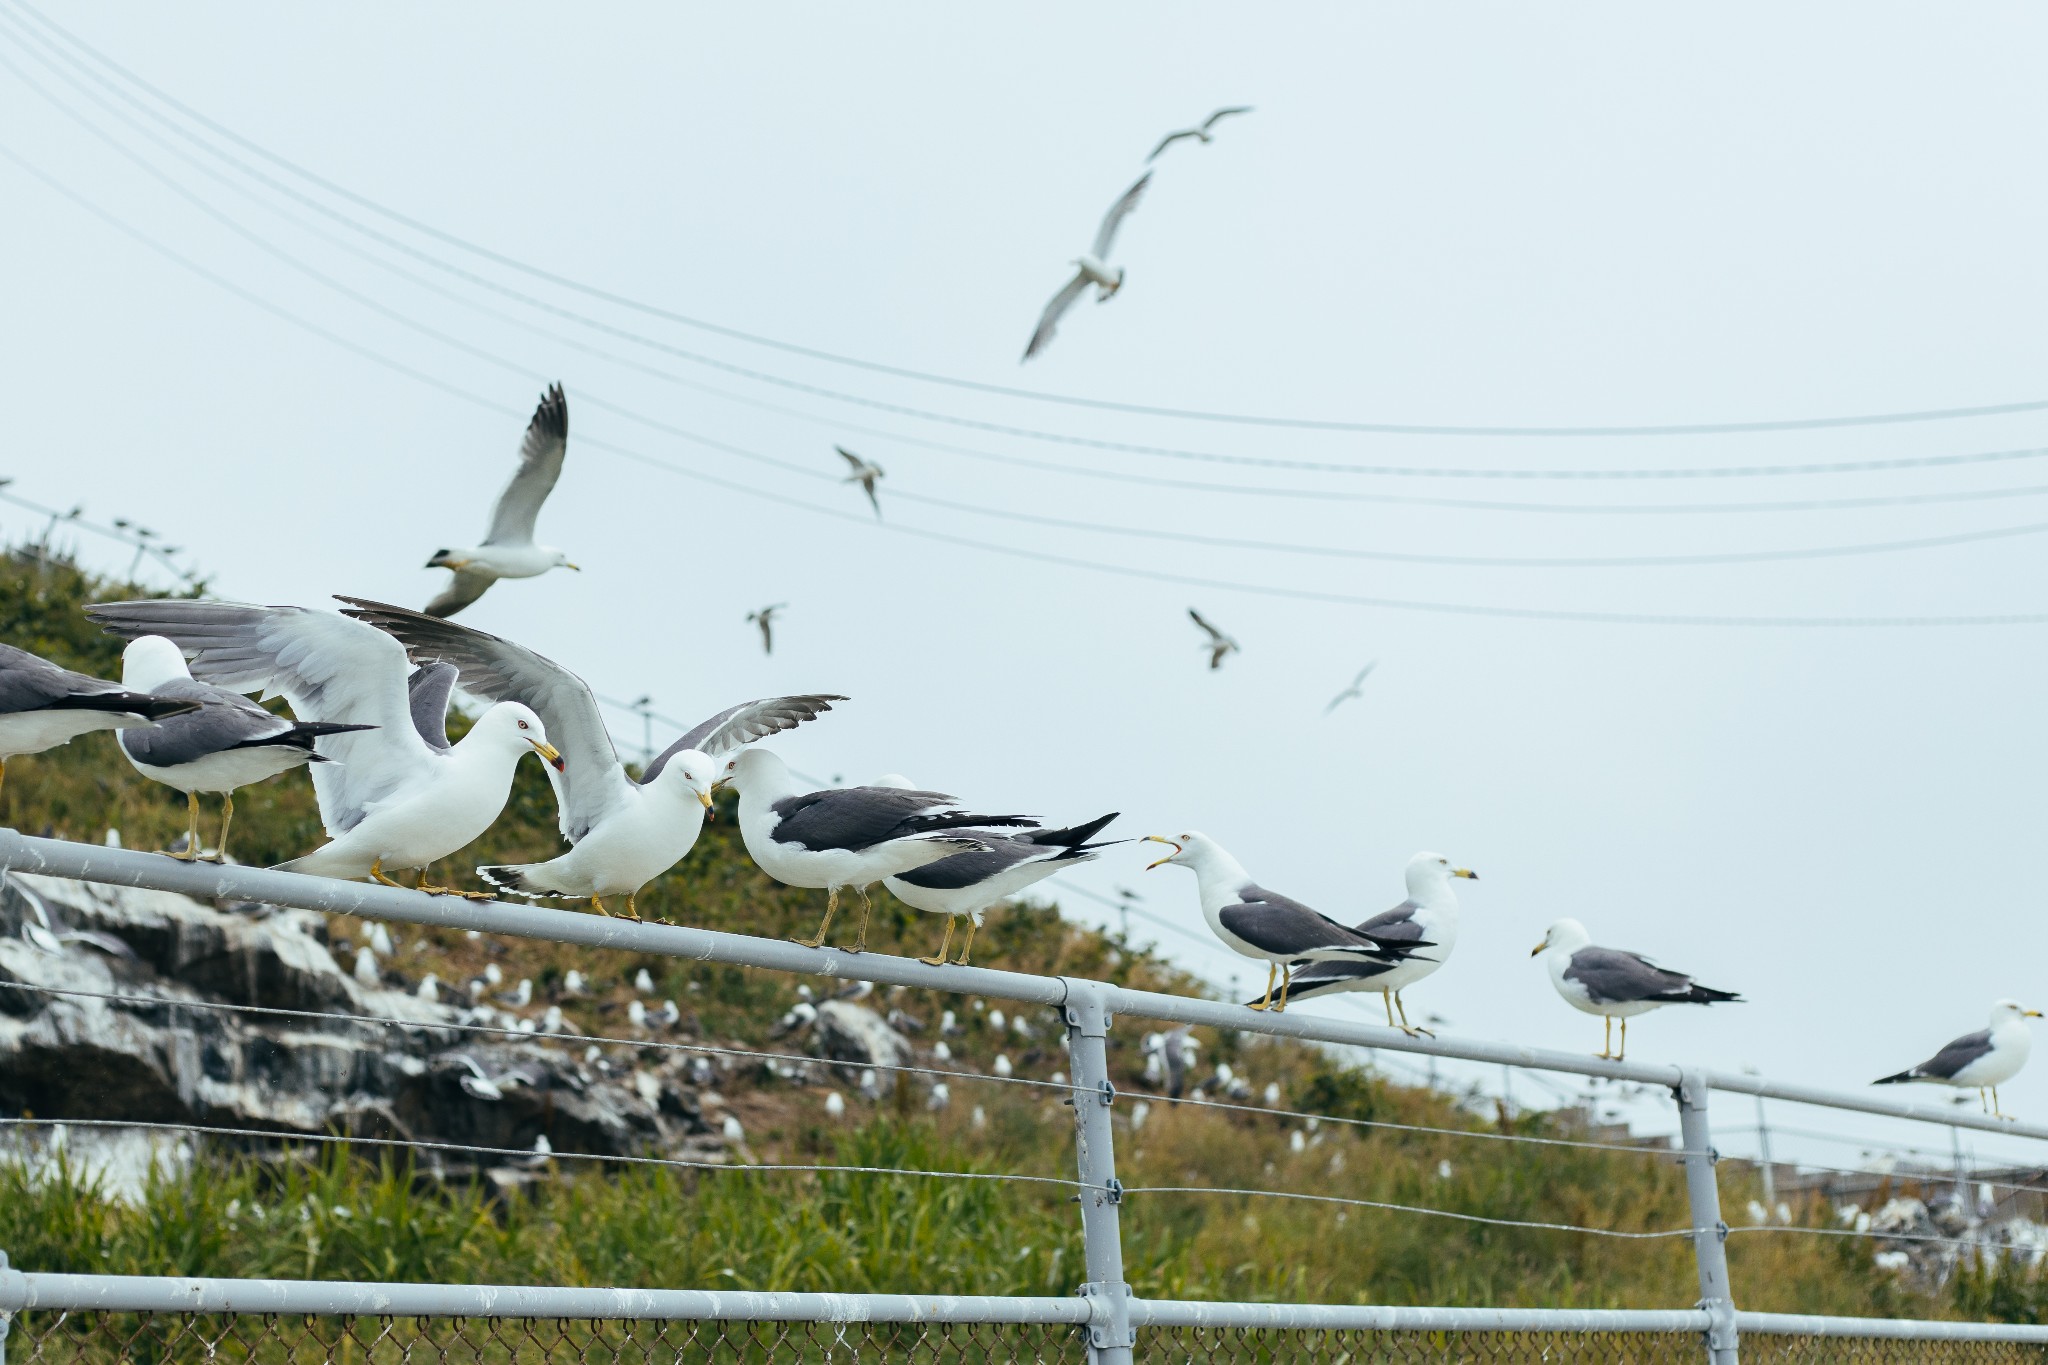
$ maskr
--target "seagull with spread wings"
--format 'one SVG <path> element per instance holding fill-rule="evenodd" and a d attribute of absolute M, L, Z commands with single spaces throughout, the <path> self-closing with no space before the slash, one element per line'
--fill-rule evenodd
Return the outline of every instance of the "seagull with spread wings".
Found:
<path fill-rule="evenodd" d="M 880 466 L 869 461 L 840 446 L 834 446 L 835 450 L 849 465 L 851 472 L 841 482 L 857 483 L 862 487 L 869 499 L 877 517 L 881 515 L 876 489 L 877 481 L 885 475 Z"/>
<path fill-rule="evenodd" d="M 1168 147 L 1178 141 L 1193 138 L 1204 144 L 1214 141 L 1213 128 L 1223 118 L 1254 112 L 1251 106 L 1235 106 L 1217 109 L 1200 126 L 1175 131 L 1164 137 L 1147 158 L 1148 163 L 1154 160 Z"/>
<path fill-rule="evenodd" d="M 1368 663 L 1360 670 L 1349 686 L 1332 699 L 1326 707 L 1325 716 L 1329 714 L 1345 701 L 1362 697 L 1362 684 L 1377 666 L 1377 660 Z"/>
<path fill-rule="evenodd" d="M 772 640 L 773 618 L 777 612 L 786 609 L 788 603 L 780 603 L 762 607 L 754 612 L 749 613 L 745 618 L 748 623 L 757 625 L 760 633 L 765 654 L 772 654 Z"/>
<path fill-rule="evenodd" d="M 548 388 L 530 420 L 521 444 L 519 467 L 497 500 L 483 543 L 471 548 L 437 550 L 426 566 L 452 570 L 454 580 L 424 608 L 431 616 L 450 617 L 479 599 L 497 579 L 535 577 L 555 567 L 578 569 L 562 550 L 534 543 L 537 515 L 558 480 L 566 449 L 568 418 L 566 397 L 560 384 Z"/>
<path fill-rule="evenodd" d="M 636 781 L 622 766 L 589 686 L 565 668 L 514 642 L 408 609 L 347 598 L 348 614 L 396 638 L 416 664 L 452 665 L 466 691 L 491 702 L 521 702 L 538 714 L 563 749 L 563 767 L 551 776 L 558 800 L 561 832 L 573 847 L 547 862 L 479 867 L 478 875 L 491 885 L 520 895 L 586 898 L 594 909 L 608 914 L 603 898 L 625 896 L 627 916 L 637 919 L 636 893 L 688 853 L 698 837 L 725 757 L 745 744 L 816 718 L 843 696 L 813 695 L 768 698 L 727 708 L 700 724 L 653 759 Z"/>
<path fill-rule="evenodd" d="M 1209 669 L 1217 670 L 1226 656 L 1241 651 L 1241 646 L 1230 636 L 1221 631 L 1203 618 L 1197 610 L 1191 607 L 1188 612 L 1189 618 L 1209 637 L 1203 646 L 1210 654 Z"/>
<path fill-rule="evenodd" d="M 1112 269 L 1105 261 L 1121 223 L 1137 205 L 1150 180 L 1148 172 L 1136 181 L 1112 206 L 1102 221 L 1090 250 L 1073 261 L 1078 272 L 1048 303 L 1022 358 L 1027 361 L 1038 354 L 1049 343 L 1062 316 L 1091 283 L 1097 287 L 1097 303 L 1105 302 L 1119 291 L 1125 279 L 1125 269 L 1120 266 Z"/>

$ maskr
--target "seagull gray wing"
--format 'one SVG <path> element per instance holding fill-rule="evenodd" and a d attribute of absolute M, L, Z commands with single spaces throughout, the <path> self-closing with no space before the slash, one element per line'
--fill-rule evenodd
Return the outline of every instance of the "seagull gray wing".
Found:
<path fill-rule="evenodd" d="M 486 545 L 532 544 L 539 510 L 559 479 L 566 448 L 568 421 L 566 398 L 560 383 L 551 385 L 539 402 L 522 439 L 519 466 L 496 503 L 484 541 Z"/>
<path fill-rule="evenodd" d="M 1223 118 L 1253 112 L 1254 108 L 1250 106 L 1234 106 L 1221 108 L 1212 113 L 1201 126 L 1202 131 L 1207 131 Z"/>
<path fill-rule="evenodd" d="M 960 853 L 899 875 L 896 880 L 931 890 L 959 890 L 978 885 L 1020 864 L 1037 859 L 1057 860 L 1064 850 L 1005 835 L 976 832 L 987 848 Z"/>
<path fill-rule="evenodd" d="M 1123 220 L 1136 206 L 1149 183 L 1151 173 L 1147 171 L 1112 206 L 1104 218 L 1091 249 L 1091 254 L 1098 260 L 1106 260 L 1115 236 Z"/>
<path fill-rule="evenodd" d="M 1686 999 L 1691 989 L 1691 978 L 1683 974 L 1658 967 L 1648 959 L 1635 953 L 1598 947 L 1586 947 L 1574 953 L 1562 976 L 1583 986 L 1593 1002 L 1598 1004 L 1646 1001 L 1677 1001 Z"/>
<path fill-rule="evenodd" d="M 151 694 L 126 691 L 120 684 L 65 669 L 31 653 L 0 644 L 0 714 L 16 714 L 52 709 L 94 710 L 156 718 L 189 710 L 197 703 L 171 703 Z"/>
<path fill-rule="evenodd" d="M 864 459 L 840 446 L 835 445 L 834 449 L 850 465 L 852 477 L 859 477 L 865 474 L 870 466 Z"/>
<path fill-rule="evenodd" d="M 451 747 L 446 733 L 446 719 L 459 672 L 453 664 L 435 660 L 416 666 L 408 681 L 409 707 L 414 725 L 422 740 L 431 748 L 444 751 Z"/>
<path fill-rule="evenodd" d="M 1059 320 L 1086 288 L 1088 279 L 1085 273 L 1079 272 L 1050 300 L 1045 309 L 1024 354 L 1024 359 L 1028 360 L 1043 350 L 1052 338 Z"/>
<path fill-rule="evenodd" d="M 375 727 L 321 738 L 317 751 L 331 761 L 310 768 L 325 828 L 336 838 L 359 823 L 368 806 L 434 771 L 436 756 L 412 725 L 407 688 L 409 667 L 404 648 L 385 633 L 341 615 L 290 606 L 265 606 L 200 600 L 154 600 L 93 605 L 85 612 L 121 639 L 161 634 L 186 652 L 195 679 L 238 691 L 258 690 L 285 697 L 297 719 Z"/>
<path fill-rule="evenodd" d="M 448 585 L 427 604 L 424 610 L 427 615 L 437 617 L 451 616 L 479 599 L 497 580 L 497 576 L 490 573 L 467 569 L 454 571 Z"/>
<path fill-rule="evenodd" d="M 958 810 L 956 799 L 944 793 L 869 786 L 822 790 L 776 801 L 771 808 L 780 819 L 771 836 L 778 842 L 798 844 L 810 851 L 862 850 L 890 840 L 953 830 L 972 832 L 984 827 L 1036 825 L 1029 817 L 980 815 Z"/>
<path fill-rule="evenodd" d="M 1184 129 L 1166 135 L 1146 158 L 1148 163 L 1154 160 L 1169 146 L 1178 141 L 1189 138 L 1199 138 L 1202 133 L 1193 129 Z"/>
<path fill-rule="evenodd" d="M 489 702 L 516 700 L 535 710 L 564 760 L 560 771 L 547 767 L 558 801 L 561 833 L 573 844 L 598 822 L 631 800 L 631 783 L 620 763 L 593 694 L 582 680 L 568 670 L 521 645 L 484 632 L 401 607 L 356 598 L 340 598 L 349 605 L 346 614 L 372 626 L 399 642 L 408 656 L 422 664 L 437 660 L 455 666 L 463 689 Z"/>
<path fill-rule="evenodd" d="M 675 754 L 693 749 L 716 758 L 756 740 L 794 728 L 832 709 L 830 702 L 849 699 L 836 694 L 811 694 L 755 700 L 729 707 L 698 724 L 654 758 L 642 774 L 641 785 L 652 782 Z"/>
<path fill-rule="evenodd" d="M 1932 1058 L 1912 1069 L 1911 1075 L 1944 1080 L 1952 1079 L 1967 1066 L 1988 1056 L 1993 1050 L 1990 1030 L 1980 1030 L 1951 1041 Z"/>
<path fill-rule="evenodd" d="M 1240 901 L 1219 911 L 1218 921 L 1233 934 L 1265 952 L 1292 956 L 1315 951 L 1339 950 L 1396 961 L 1424 943 L 1382 944 L 1360 931 L 1342 925 L 1303 904 L 1250 883 L 1238 891 Z"/>
<path fill-rule="evenodd" d="M 291 732 L 293 725 L 241 694 L 189 679 L 171 679 L 157 688 L 157 694 L 195 703 L 198 709 L 153 726 L 120 732 L 116 738 L 125 752 L 137 762 L 154 767 L 173 767 Z"/>
<path fill-rule="evenodd" d="M 1229 636 L 1205 620 L 1197 610 L 1191 607 L 1188 611 L 1188 615 L 1195 624 L 1210 637 L 1212 644 L 1227 647 L 1236 647 L 1236 642 Z"/>

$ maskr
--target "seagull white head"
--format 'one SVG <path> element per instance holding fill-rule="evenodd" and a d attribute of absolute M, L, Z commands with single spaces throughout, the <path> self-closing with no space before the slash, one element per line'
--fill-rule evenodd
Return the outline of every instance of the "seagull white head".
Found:
<path fill-rule="evenodd" d="M 529 747 L 559 772 L 565 769 L 562 755 L 548 742 L 544 725 L 537 714 L 522 703 L 505 701 L 495 704 L 486 710 L 463 741 L 465 745 L 477 740 L 486 748 L 503 748 L 519 756 Z"/>
<path fill-rule="evenodd" d="M 1990 1025 L 1994 1029 L 2004 1024 L 2030 1018 L 2040 1018 L 2044 1016 L 2041 1011 L 2028 1008 L 2019 1002 L 2011 999 L 2001 999 L 1993 1005 L 1990 1015 Z"/>
<path fill-rule="evenodd" d="M 1561 918 L 1550 925 L 1544 939 L 1531 952 L 1532 957 L 1550 951 L 1574 952 L 1591 944 L 1590 935 L 1580 922 L 1571 918 Z"/>
<path fill-rule="evenodd" d="M 748 784 L 776 780 L 787 770 L 777 755 L 765 750 L 746 748 L 726 763 L 717 781 L 717 785 L 729 785 L 743 792 Z"/>
<path fill-rule="evenodd" d="M 1410 898 L 1420 902 L 1430 899 L 1432 893 L 1440 894 L 1448 891 L 1450 880 L 1456 878 L 1478 880 L 1477 874 L 1470 869 L 1453 866 L 1445 855 L 1426 851 L 1416 853 L 1405 867 L 1405 880 Z"/>
<path fill-rule="evenodd" d="M 189 679 L 191 675 L 182 651 L 170 640 L 161 636 L 141 636 L 129 643 L 123 653 L 122 683 L 125 688 L 137 691 L 149 691 L 175 680 Z"/>
<path fill-rule="evenodd" d="M 675 794 L 678 798 L 693 797 L 707 810 L 713 807 L 713 792 L 720 779 L 721 768 L 717 761 L 701 751 L 690 749 L 672 755 L 648 786 L 659 792 Z"/>
<path fill-rule="evenodd" d="M 1145 836 L 1141 842 L 1153 842 L 1168 845 L 1173 851 L 1146 866 L 1148 871 L 1166 864 L 1173 864 L 1192 867 L 1205 857 L 1220 850 L 1213 840 L 1200 832 L 1185 831 L 1173 836 Z"/>

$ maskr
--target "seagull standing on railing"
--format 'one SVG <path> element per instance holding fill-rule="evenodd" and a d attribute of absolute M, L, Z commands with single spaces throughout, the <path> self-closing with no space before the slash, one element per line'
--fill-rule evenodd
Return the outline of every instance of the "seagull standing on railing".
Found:
<path fill-rule="evenodd" d="M 1119 291 L 1125 279 L 1125 269 L 1120 266 L 1113 269 L 1105 262 L 1120 224 L 1137 205 L 1149 183 L 1150 175 L 1147 171 L 1112 206 L 1104 217 L 1089 251 L 1075 260 L 1076 274 L 1048 303 L 1023 356 L 1025 362 L 1042 351 L 1052 338 L 1059 320 L 1091 283 L 1097 287 L 1097 303 L 1105 302 Z"/>
<path fill-rule="evenodd" d="M 1599 1058 L 1619 1061 L 1625 1058 L 1627 1019 L 1673 1003 L 1710 1004 L 1742 1001 L 1741 995 L 1698 985 L 1689 975 L 1659 967 L 1637 953 L 1594 946 L 1584 926 L 1574 919 L 1566 918 L 1555 921 L 1530 956 L 1542 956 L 1558 994 L 1576 1009 L 1605 1017 L 1607 1034 Z M 1620 1048 L 1613 1047 L 1613 1023 L 1621 1019 Z"/>
<path fill-rule="evenodd" d="M 1410 1025 L 1399 993 L 1439 969 L 1455 947 L 1459 929 L 1459 905 L 1453 886 L 1454 879 L 1478 879 L 1470 869 L 1452 866 L 1447 858 L 1432 852 L 1419 852 L 1410 859 L 1404 872 L 1408 897 L 1396 907 L 1356 925 L 1357 930 L 1384 941 L 1429 941 L 1431 946 L 1396 964 L 1327 961 L 1312 964 L 1296 974 L 1291 992 L 1295 1001 L 1356 990 L 1382 993 L 1389 1027 L 1398 1027 L 1411 1038 L 1432 1031 Z"/>
<path fill-rule="evenodd" d="M 340 878 L 367 877 L 397 887 L 385 870 L 424 868 L 474 841 L 503 811 L 518 760 L 533 751 L 558 770 L 562 762 L 539 716 L 523 703 L 501 701 L 483 712 L 460 744 L 435 748 L 414 725 L 406 651 L 386 633 L 344 616 L 294 607 L 267 607 L 217 601 L 161 600 L 95 605 L 86 612 L 118 637 L 165 636 L 189 656 L 193 677 L 224 687 L 284 695 L 298 719 L 375 727 L 323 737 L 316 745 L 327 761 L 310 769 L 329 843 L 279 869 Z M 488 900 L 488 895 L 440 887 L 419 889 Z"/>
<path fill-rule="evenodd" d="M 453 581 L 424 608 L 427 614 L 438 617 L 452 616 L 478 599 L 499 579 L 534 577 L 556 567 L 579 569 L 561 550 L 533 542 L 538 512 L 559 479 L 566 447 L 568 424 L 566 398 L 559 383 L 547 390 L 533 414 L 521 444 L 519 466 L 496 502 L 484 542 L 472 548 L 438 550 L 427 563 L 428 568 L 447 568 L 453 572 Z"/>
<path fill-rule="evenodd" d="M 1361 929 L 1349 929 L 1303 904 L 1260 887 L 1220 845 L 1205 835 L 1189 830 L 1172 837 L 1146 836 L 1146 841 L 1167 844 L 1173 852 L 1149 865 L 1148 870 L 1169 863 L 1185 866 L 1195 873 L 1202 912 L 1214 934 L 1235 952 L 1270 963 L 1265 997 L 1250 1009 L 1284 1011 L 1294 964 L 1306 961 L 1360 961 L 1396 965 L 1432 943 L 1425 940 L 1387 940 Z M 1277 1005 L 1272 996 L 1276 978 L 1282 989 Z"/>
<path fill-rule="evenodd" d="M 1976 1088 L 1986 1112 L 2001 1118 L 2012 1118 L 2000 1112 L 1996 1087 L 2012 1079 L 2029 1059 L 2032 1038 L 2025 1020 L 2042 1017 L 2041 1011 L 2030 1009 L 2013 1000 L 2005 999 L 1993 1004 L 1987 1028 L 1956 1038 L 1928 1060 L 1909 1069 L 1877 1080 L 1876 1085 L 1923 1081 L 1965 1089 Z"/>
<path fill-rule="evenodd" d="M 8 759 L 46 751 L 89 732 L 147 727 L 165 719 L 197 710 L 197 701 L 157 697 L 61 667 L 13 646 L 0 645 L 0 780 Z"/>
<path fill-rule="evenodd" d="M 509 640 L 406 609 L 350 598 L 346 613 L 396 638 L 415 661 L 453 664 L 465 690 L 488 701 L 523 704 L 538 715 L 561 746 L 564 762 L 551 779 L 558 799 L 560 831 L 573 847 L 547 862 L 477 868 L 486 883 L 518 895 L 584 898 L 600 913 L 608 913 L 603 898 L 625 896 L 627 916 L 638 920 L 636 893 L 691 851 L 710 808 L 721 759 L 743 745 L 815 718 L 844 697 L 826 694 L 767 698 L 727 708 L 697 726 L 651 760 L 636 780 L 621 765 L 594 696 L 585 682 L 559 665 Z"/>

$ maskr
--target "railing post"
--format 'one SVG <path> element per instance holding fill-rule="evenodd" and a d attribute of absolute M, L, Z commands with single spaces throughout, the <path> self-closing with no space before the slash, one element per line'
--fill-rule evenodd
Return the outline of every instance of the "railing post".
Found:
<path fill-rule="evenodd" d="M 0 1292 L 0 1365 L 5 1365 L 7 1340 L 11 1326 L 16 1295 Z M 7 1255 L 4 1250 L 0 1250 L 0 1286 L 10 1289 L 9 1279 L 19 1280 L 19 1273 L 11 1271 Z"/>
<path fill-rule="evenodd" d="M 1729 1229 L 1721 1215 L 1716 1168 L 1718 1154 L 1712 1147 L 1708 1109 L 1710 1091 L 1703 1070 L 1683 1069 L 1676 1093 L 1701 1305 L 1712 1316 L 1707 1336 L 1708 1358 L 1712 1365 L 1738 1365 L 1738 1346 L 1734 1305 L 1729 1283 L 1725 1244 Z"/>
<path fill-rule="evenodd" d="M 1115 1175 L 1111 1105 L 1116 1095 L 1107 1064 L 1106 1038 L 1110 1020 L 1099 983 L 1062 977 L 1066 987 L 1065 1016 L 1072 1074 L 1070 1105 L 1074 1108 L 1077 1158 L 1086 1281 L 1080 1289 L 1092 1304 L 1089 1346 L 1090 1365 L 1131 1365 L 1135 1340 L 1120 1242 L 1120 1208 L 1122 1189 Z"/>

